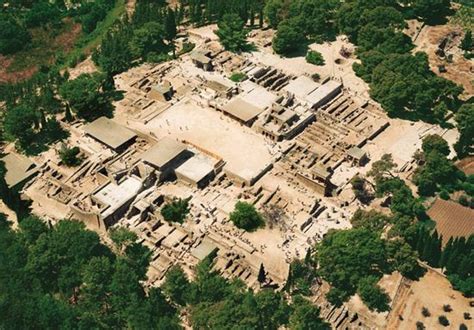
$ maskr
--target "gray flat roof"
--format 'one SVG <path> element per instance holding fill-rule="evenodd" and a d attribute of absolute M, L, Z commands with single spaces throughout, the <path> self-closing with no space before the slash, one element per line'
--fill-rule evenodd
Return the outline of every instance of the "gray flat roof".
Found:
<path fill-rule="evenodd" d="M 160 169 L 161 168 L 173 160 L 187 150 L 185 145 L 182 143 L 167 137 L 160 140 L 154 145 L 149 149 L 141 155 L 141 159 L 146 162 Z"/>
<path fill-rule="evenodd" d="M 184 163 L 175 170 L 176 174 L 178 174 L 191 180 L 196 183 L 198 183 L 204 178 L 210 174 L 214 169 L 212 160 L 205 156 L 201 155 L 196 155 L 191 158 Z"/>
<path fill-rule="evenodd" d="M 117 149 L 137 136 L 134 132 L 123 126 L 118 124 L 110 119 L 105 117 L 101 117 L 90 123 L 83 128 L 84 132 L 100 142 L 104 144 L 113 149 Z"/>
<path fill-rule="evenodd" d="M 5 180 L 9 188 L 11 188 L 19 184 L 28 179 L 37 173 L 38 169 L 32 161 L 26 157 L 21 155 L 10 153 L 3 157 L 2 160 L 4 162 L 6 170 Z"/>
<path fill-rule="evenodd" d="M 366 154 L 366 152 L 360 148 L 355 146 L 351 148 L 347 151 L 347 153 L 348 155 L 356 159 L 360 159 L 364 157 Z"/>
<path fill-rule="evenodd" d="M 251 104 L 239 97 L 232 100 L 223 106 L 223 110 L 234 117 L 237 118 L 246 123 L 259 115 L 259 114 L 265 110 L 263 109 Z"/>
<path fill-rule="evenodd" d="M 330 174 L 326 169 L 319 165 L 315 165 L 312 170 L 314 174 L 321 178 L 322 178 L 326 179 Z"/>

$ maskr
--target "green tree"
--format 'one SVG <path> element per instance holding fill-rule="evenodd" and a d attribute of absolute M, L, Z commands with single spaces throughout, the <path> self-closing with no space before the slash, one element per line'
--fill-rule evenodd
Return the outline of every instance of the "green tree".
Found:
<path fill-rule="evenodd" d="M 26 241 L 28 245 L 33 244 L 37 241 L 40 236 L 48 232 L 48 228 L 46 224 L 39 218 L 35 216 L 29 216 L 24 218 L 19 222 L 19 226 L 21 231 L 21 234 Z"/>
<path fill-rule="evenodd" d="M 289 14 L 289 8 L 290 2 L 283 0 L 270 0 L 266 1 L 265 0 L 264 14 L 270 26 L 274 28 L 277 28 L 280 22 L 287 18 Z"/>
<path fill-rule="evenodd" d="M 234 224 L 237 228 L 243 229 L 247 231 L 253 231 L 260 227 L 264 226 L 264 222 L 263 218 L 255 208 L 252 204 L 245 202 L 238 201 L 235 206 L 234 211 L 230 215 L 230 219 Z"/>
<path fill-rule="evenodd" d="M 182 199 L 174 199 L 171 203 L 166 204 L 161 210 L 161 214 L 166 221 L 173 222 L 183 223 L 190 210 L 189 205 L 190 198 Z"/>
<path fill-rule="evenodd" d="M 361 202 L 365 204 L 371 202 L 369 201 L 373 198 L 372 194 L 367 191 L 366 183 L 365 179 L 357 175 L 352 178 L 350 182 L 352 186 L 352 189 L 356 198 Z"/>
<path fill-rule="evenodd" d="M 108 75 L 114 75 L 125 71 L 132 66 L 133 58 L 132 52 L 128 41 L 132 38 L 132 30 L 127 21 L 116 25 L 108 32 L 102 40 L 100 47 L 93 52 L 92 57 L 94 63 L 101 67 Z"/>
<path fill-rule="evenodd" d="M 451 2 L 450 0 L 412 0 L 412 5 L 413 9 L 417 15 L 425 21 L 430 24 L 434 24 L 439 22 L 445 18 L 450 12 L 450 8 Z"/>
<path fill-rule="evenodd" d="M 410 278 L 416 277 L 416 273 L 419 269 L 418 262 L 418 256 L 417 252 L 412 249 L 403 239 L 395 239 L 387 241 L 387 254 L 391 265 L 393 269 L 398 271 L 404 276 Z"/>
<path fill-rule="evenodd" d="M 29 27 L 34 27 L 47 25 L 49 23 L 54 22 L 59 25 L 62 22 L 58 19 L 61 14 L 58 7 L 54 4 L 50 3 L 46 1 L 39 1 L 34 3 L 31 9 L 26 12 L 25 19 L 25 24 Z"/>
<path fill-rule="evenodd" d="M 259 272 L 257 278 L 258 282 L 262 285 L 266 280 L 266 273 L 265 269 L 263 265 L 263 263 L 261 263 L 259 270 Z"/>
<path fill-rule="evenodd" d="M 390 217 L 379 212 L 374 210 L 365 211 L 359 208 L 354 214 L 351 219 L 351 223 L 354 228 L 364 228 L 368 229 L 372 231 L 382 231 L 387 224 L 391 221 Z"/>
<path fill-rule="evenodd" d="M 218 29 L 215 34 L 219 37 L 221 43 L 225 49 L 234 52 L 239 52 L 245 50 L 247 46 L 247 32 L 244 21 L 236 14 L 225 14 L 222 18 L 218 23 Z"/>
<path fill-rule="evenodd" d="M 278 329 L 280 325 L 284 325 L 288 324 L 290 312 L 291 312 L 290 308 L 287 303 L 284 299 L 281 293 L 274 291 L 270 289 L 264 289 L 255 294 L 255 299 L 257 307 L 257 311 L 259 318 L 259 329 Z"/>
<path fill-rule="evenodd" d="M 136 241 L 138 239 L 137 234 L 123 227 L 117 227 L 119 228 L 114 228 L 110 230 L 109 235 L 111 239 L 115 245 L 119 250 L 122 250 L 126 248 Z"/>

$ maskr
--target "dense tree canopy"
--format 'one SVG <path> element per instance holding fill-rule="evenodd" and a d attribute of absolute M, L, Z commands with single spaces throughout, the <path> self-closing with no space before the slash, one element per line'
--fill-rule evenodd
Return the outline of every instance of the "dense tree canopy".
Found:
<path fill-rule="evenodd" d="M 30 33 L 13 18 L 8 16 L 5 14 L 0 14 L 0 54 L 6 55 L 11 54 L 17 52 L 27 46 L 30 42 L 31 38 Z"/>
<path fill-rule="evenodd" d="M 56 226 L 49 228 L 42 223 L 40 219 L 32 217 L 22 220 L 19 231 L 12 231 L 3 215 L 0 220 L 0 285 L 2 289 L 2 299 L 0 303 L 0 327 L 6 328 L 148 328 L 179 329 L 179 325 L 175 309 L 167 302 L 159 289 L 152 289 L 146 294 L 140 282 L 144 279 L 143 265 L 133 262 L 139 256 L 130 252 L 133 248 L 133 244 L 121 254 L 115 255 L 105 246 L 101 244 L 97 234 L 84 229 L 84 225 L 74 221 L 60 221 Z M 149 254 L 143 249 L 144 257 Z M 145 257 L 145 267 L 149 260 Z"/>
<path fill-rule="evenodd" d="M 385 249 L 385 244 L 381 238 L 379 233 L 363 228 L 329 232 L 324 239 L 321 244 L 317 246 L 317 258 L 319 262 L 319 274 L 334 287 L 328 295 L 329 302 L 339 305 L 346 300 L 359 289 L 364 279 L 371 276 L 378 280 L 387 268 L 387 255 Z M 371 304 L 365 301 L 370 308 Z M 379 306 L 380 309 L 385 306 Z M 377 290 L 376 286 L 373 290 Z"/>
<path fill-rule="evenodd" d="M 66 82 L 60 87 L 59 91 L 64 100 L 66 100 L 78 117 L 91 121 L 101 116 L 105 115 L 110 116 L 113 110 L 109 95 L 104 89 L 105 78 L 103 74 L 97 73 L 91 74 L 82 74 L 75 79 Z"/>

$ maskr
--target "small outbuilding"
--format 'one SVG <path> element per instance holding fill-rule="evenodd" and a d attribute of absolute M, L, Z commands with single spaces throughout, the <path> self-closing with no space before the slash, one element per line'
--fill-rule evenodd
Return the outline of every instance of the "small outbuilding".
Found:
<path fill-rule="evenodd" d="M 129 146 L 134 142 L 137 136 L 135 132 L 123 126 L 118 124 L 112 120 L 105 117 L 101 117 L 85 126 L 83 129 L 86 134 L 87 135 L 117 152 L 122 151 Z"/>
<path fill-rule="evenodd" d="M 164 83 L 153 86 L 148 94 L 148 97 L 154 100 L 164 102 L 170 101 L 173 95 L 173 90 L 172 86 L 168 81 L 164 82 Z"/>
<path fill-rule="evenodd" d="M 212 71 L 213 67 L 211 58 L 207 56 L 208 55 L 204 52 L 199 50 L 194 50 L 196 51 L 191 52 L 190 56 L 192 61 L 196 66 L 197 67 L 202 69 L 206 71 Z"/>

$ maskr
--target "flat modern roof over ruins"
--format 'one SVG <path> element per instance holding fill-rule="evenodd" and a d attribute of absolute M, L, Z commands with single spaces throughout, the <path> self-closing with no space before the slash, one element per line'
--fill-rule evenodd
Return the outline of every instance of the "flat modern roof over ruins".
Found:
<path fill-rule="evenodd" d="M 134 132 L 127 128 L 118 124 L 112 120 L 108 118 L 104 117 L 100 117 L 83 128 L 84 132 L 88 135 L 111 148 L 115 150 L 118 149 L 137 137 L 137 136 Z"/>
<path fill-rule="evenodd" d="M 148 150 L 141 155 L 141 160 L 159 169 L 161 169 L 169 163 L 187 151 L 186 146 L 182 143 L 167 137 L 160 140 Z"/>
<path fill-rule="evenodd" d="M 309 94 L 318 88 L 320 85 L 312 80 L 311 78 L 304 76 L 299 76 L 299 77 L 295 79 L 290 81 L 287 86 L 284 87 L 283 90 L 294 95 L 299 99 L 303 99 Z"/>
<path fill-rule="evenodd" d="M 259 115 L 264 109 L 255 106 L 251 104 L 239 97 L 237 97 L 229 102 L 223 106 L 223 110 L 230 115 L 241 121 L 245 123 L 249 122 Z"/>
<path fill-rule="evenodd" d="M 320 106 L 329 101 L 329 99 L 333 97 L 341 91 L 343 85 L 339 82 L 334 80 L 330 80 L 319 87 L 308 95 L 306 96 L 306 100 L 312 107 L 316 107 Z"/>
<path fill-rule="evenodd" d="M 8 187 L 12 188 L 23 182 L 27 180 L 37 173 L 38 170 L 35 164 L 31 160 L 24 156 L 16 154 L 10 153 L 5 156 L 2 159 L 5 165 L 6 170 L 5 179 Z"/>
<path fill-rule="evenodd" d="M 175 170 L 177 177 L 181 176 L 186 178 L 196 184 L 200 182 L 208 176 L 214 171 L 214 168 L 212 160 L 205 156 L 201 155 L 196 155 L 189 159 Z"/>

